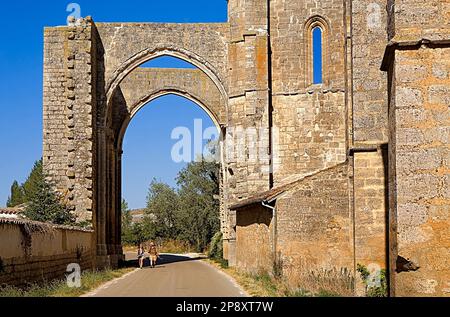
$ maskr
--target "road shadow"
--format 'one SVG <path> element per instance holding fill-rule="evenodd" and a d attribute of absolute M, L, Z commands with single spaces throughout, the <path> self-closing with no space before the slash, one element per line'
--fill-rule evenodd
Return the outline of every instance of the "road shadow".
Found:
<path fill-rule="evenodd" d="M 164 268 L 164 265 L 183 262 L 194 261 L 205 258 L 200 256 L 194 257 L 185 256 L 181 255 L 169 254 L 161 254 L 157 262 L 157 268 Z M 120 267 L 125 268 L 136 267 L 140 267 L 137 259 L 134 255 L 126 254 L 126 259 L 120 263 Z M 150 268 L 150 261 L 147 256 L 144 261 L 144 268 Z"/>

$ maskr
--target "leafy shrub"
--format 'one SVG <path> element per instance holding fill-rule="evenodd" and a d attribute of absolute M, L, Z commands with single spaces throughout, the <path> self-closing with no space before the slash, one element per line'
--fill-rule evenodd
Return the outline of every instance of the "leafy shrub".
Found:
<path fill-rule="evenodd" d="M 213 237 L 210 245 L 209 254 L 208 253 L 209 258 L 217 260 L 222 259 L 223 259 L 223 235 L 221 232 L 217 232 Z"/>

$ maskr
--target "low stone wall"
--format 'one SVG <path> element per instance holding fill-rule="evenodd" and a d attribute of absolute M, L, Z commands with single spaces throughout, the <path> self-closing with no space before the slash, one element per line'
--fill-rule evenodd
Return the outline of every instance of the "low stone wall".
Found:
<path fill-rule="evenodd" d="M 355 295 L 354 286 L 355 271 L 354 264 L 353 231 L 353 222 L 350 210 L 349 165 L 345 163 L 305 177 L 281 190 L 276 190 L 275 199 L 276 216 L 275 222 L 271 210 L 258 203 L 253 203 L 243 207 L 238 206 L 236 215 L 236 266 L 240 270 L 252 273 L 266 272 L 283 275 L 287 282 L 294 288 L 301 287 L 311 291 L 327 290 L 342 295 L 350 296 Z M 379 244 L 384 247 L 382 239 Z"/>
<path fill-rule="evenodd" d="M 46 281 L 59 278 L 63 278 L 69 264 L 74 263 L 79 264 L 83 270 L 92 269 L 94 264 L 93 257 L 95 253 L 92 247 L 93 232 L 77 228 L 51 225 L 42 223 L 13 219 L 0 219 L 0 284 L 23 286 L 30 283 Z"/>
<path fill-rule="evenodd" d="M 353 287 L 354 271 L 354 258 L 352 232 L 353 228 L 349 203 L 348 166 L 344 164 L 307 177 L 299 182 L 295 187 L 278 199 L 276 204 L 277 214 L 277 253 L 284 275 L 293 287 L 301 287 L 311 291 L 327 290 L 342 295 L 354 295 Z"/>
<path fill-rule="evenodd" d="M 237 212 L 236 217 L 236 265 L 239 270 L 254 274 L 272 271 L 274 260 L 272 249 L 273 241 L 272 237 L 273 233 L 273 220 L 271 211 L 261 205 L 252 205 Z"/>

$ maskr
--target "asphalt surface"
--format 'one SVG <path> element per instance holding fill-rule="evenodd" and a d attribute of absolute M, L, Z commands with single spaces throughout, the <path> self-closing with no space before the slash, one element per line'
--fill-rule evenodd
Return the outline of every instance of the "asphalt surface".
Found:
<path fill-rule="evenodd" d="M 156 268 L 148 268 L 149 262 L 145 261 L 146 267 L 135 271 L 121 278 L 108 283 L 98 289 L 87 295 L 87 297 L 242 297 L 246 294 L 237 286 L 233 280 L 224 273 L 197 258 L 187 256 L 163 254 L 160 259 Z M 128 264 L 138 266 L 136 261 L 131 254 L 127 254 Z"/>

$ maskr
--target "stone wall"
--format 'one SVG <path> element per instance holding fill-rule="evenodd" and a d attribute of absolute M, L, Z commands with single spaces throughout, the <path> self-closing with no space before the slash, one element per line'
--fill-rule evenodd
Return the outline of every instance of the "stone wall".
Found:
<path fill-rule="evenodd" d="M 323 90 L 345 89 L 345 54 L 344 49 L 345 39 L 344 16 L 344 2 L 340 0 L 323 0 L 319 2 L 312 0 L 301 1 L 289 0 L 287 1 L 272 1 L 270 11 L 270 28 L 272 52 L 272 81 L 274 95 L 282 94 L 291 95 L 301 93 L 305 93 L 305 89 L 312 85 L 312 67 L 305 67 L 311 64 L 312 54 L 312 48 L 308 46 L 311 36 L 309 26 L 316 21 L 321 22 L 324 34 L 324 62 L 325 66 Z"/>
<path fill-rule="evenodd" d="M 229 29 L 230 33 L 228 45 L 228 73 L 229 121 L 227 127 L 226 142 L 230 145 L 235 144 L 227 151 L 226 161 L 228 172 L 226 176 L 229 183 L 229 188 L 226 199 L 231 204 L 258 192 L 269 189 L 270 183 L 270 140 L 269 75 L 269 48 L 267 6 L 266 2 L 255 0 L 242 1 L 238 0 L 229 0 Z M 254 131 L 256 135 L 253 140 L 250 134 Z M 240 143 L 244 147 L 239 147 Z"/>
<path fill-rule="evenodd" d="M 387 200 L 386 195 L 387 151 L 386 147 L 380 147 L 378 151 L 352 153 L 351 161 L 310 173 L 291 183 L 281 186 L 232 206 L 236 211 L 236 252 L 237 256 L 236 265 L 239 270 L 254 273 L 267 272 L 273 274 L 281 273 L 285 279 L 294 289 L 301 288 L 316 292 L 327 290 L 341 295 L 358 296 L 366 296 L 365 287 L 356 268 L 359 263 L 371 269 L 381 270 L 387 268 Z M 263 207 L 261 203 L 270 204 L 273 200 L 275 208 L 275 219 L 268 207 Z"/>
<path fill-rule="evenodd" d="M 270 146 L 270 100 L 269 96 L 270 82 L 270 69 L 269 49 L 270 45 L 268 27 L 267 2 L 258 0 L 229 0 L 228 5 L 228 30 L 229 34 L 227 45 L 228 101 L 228 120 L 225 139 L 226 151 L 225 163 L 226 167 L 225 180 L 227 187 L 224 198 L 228 206 L 240 200 L 262 191 L 269 190 L 271 181 L 270 158 L 271 151 Z M 236 238 L 235 227 L 236 215 L 230 211 L 228 217 L 229 229 L 225 243 L 229 244 L 226 248 L 230 257 L 230 264 L 234 264 L 235 257 L 233 253 L 236 248 L 235 244 Z"/>
<path fill-rule="evenodd" d="M 392 83 L 391 124 L 392 132 L 391 157 L 393 166 L 392 175 L 392 197 L 391 206 L 396 229 L 392 234 L 396 235 L 396 248 L 393 255 L 399 263 L 401 257 L 420 267 L 417 271 L 403 272 L 396 262 L 394 284 L 398 296 L 409 296 L 413 294 L 430 295 L 448 295 L 450 272 L 446 264 L 450 261 L 448 231 L 450 225 L 449 210 L 449 134 L 450 130 L 448 112 L 450 89 L 449 71 L 450 48 L 431 48 L 423 47 L 416 50 L 400 50 L 395 53 L 395 62 L 390 71 Z"/>
<path fill-rule="evenodd" d="M 345 63 L 345 30 L 344 23 L 345 9 L 343 1 L 335 0 L 319 1 L 295 1 L 272 1 L 270 11 L 271 66 L 273 118 L 273 126 L 278 132 L 278 145 L 274 167 L 274 186 L 289 182 L 288 177 L 294 174 L 304 174 L 337 164 L 346 160 L 346 117 L 345 84 L 346 80 Z M 320 26 L 323 32 L 323 84 L 313 85 L 312 79 L 312 29 L 316 26 Z"/>
<path fill-rule="evenodd" d="M 354 261 L 353 219 L 350 210 L 349 164 L 344 163 L 336 166 L 312 173 L 292 183 L 271 191 L 231 207 L 236 209 L 236 265 L 239 270 L 256 274 L 266 273 L 273 274 L 280 274 L 287 283 L 295 290 L 300 288 L 317 292 L 325 289 L 342 295 L 354 295 L 353 286 L 355 274 Z M 264 205 L 272 204 L 274 200 L 274 211 Z"/>
<path fill-rule="evenodd" d="M 299 182 L 295 187 L 277 199 L 276 205 L 277 221 L 277 255 L 283 269 L 283 274 L 293 286 L 300 287 L 313 291 L 318 291 L 322 288 L 337 292 L 343 295 L 353 294 L 354 261 L 353 244 L 353 228 L 349 205 L 349 199 L 348 164 L 343 164 L 306 177 Z"/>
<path fill-rule="evenodd" d="M 410 0 L 398 0 L 390 11 L 389 28 L 392 41 L 387 48 L 383 68 L 388 71 L 389 89 L 389 109 L 390 137 L 389 152 L 390 174 L 390 187 L 391 279 L 391 286 L 395 296 L 449 296 L 450 271 L 447 264 L 450 260 L 450 244 L 448 229 L 450 225 L 449 210 L 449 126 L 450 82 L 449 71 L 450 49 L 449 6 L 448 1 L 438 1 L 422 2 Z"/>
<path fill-rule="evenodd" d="M 380 269 L 388 269 L 388 252 L 387 228 L 388 216 L 387 183 L 388 165 L 387 148 L 385 147 L 371 152 L 358 152 L 354 154 L 353 166 L 354 168 L 354 186 L 353 190 L 355 234 L 355 262 L 366 267 L 372 267 Z M 357 295 L 364 295 L 364 286 L 358 273 L 357 276 Z"/>
<path fill-rule="evenodd" d="M 68 110 L 66 106 L 67 101 L 66 90 L 66 71 L 67 57 L 65 52 L 66 48 L 67 34 L 68 30 L 57 28 L 46 28 L 44 32 L 44 66 L 43 83 L 44 81 L 43 94 L 43 165 L 49 179 L 56 184 L 56 188 L 60 191 L 64 193 L 68 191 L 69 181 L 67 174 L 67 164 L 69 152 L 69 141 L 67 137 L 68 130 L 66 112 Z"/>
<path fill-rule="evenodd" d="M 387 101 L 387 79 L 384 73 L 380 69 L 385 47 L 382 43 L 386 43 L 387 39 L 386 27 L 387 23 L 386 0 L 358 0 L 356 1 L 351 1 L 351 15 L 347 18 L 351 19 L 351 34 L 352 70 L 351 68 L 353 86 L 352 91 L 353 123 L 353 129 L 351 133 L 354 144 L 375 144 L 386 143 L 388 140 L 388 135 L 387 124 L 388 120 Z"/>
<path fill-rule="evenodd" d="M 300 94 L 293 96 L 274 96 L 274 124 L 278 131 L 278 144 L 275 152 L 276 158 L 274 169 L 275 187 L 290 182 L 292 178 L 338 164 L 346 161 L 346 141 L 345 94 L 335 92 L 324 92 L 318 89 L 310 93 Z"/>
<path fill-rule="evenodd" d="M 448 40 L 450 37 L 450 22 L 449 17 L 450 7 L 447 0 L 434 0 L 424 2 L 420 0 L 388 0 L 388 6 L 389 22 L 388 26 L 389 34 L 389 39 L 397 42 L 402 41 L 414 41 L 418 39 L 441 40 Z"/>
<path fill-rule="evenodd" d="M 23 286 L 31 283 L 48 281 L 54 279 L 64 279 L 66 270 L 68 265 L 74 263 L 79 264 L 82 270 L 88 270 L 93 269 L 95 253 L 93 249 L 93 232 L 91 231 L 59 226 L 52 226 L 47 224 L 31 222 L 22 220 L 16 220 L 0 219 L 0 241 L 2 241 L 2 245 L 0 249 L 0 284 Z"/>
<path fill-rule="evenodd" d="M 152 68 L 137 68 L 124 79 L 120 86 L 128 111 L 128 116 L 132 116 L 141 107 L 147 103 L 151 99 L 169 93 L 179 94 L 198 102 L 210 115 L 215 123 L 221 125 L 225 125 L 227 121 L 226 101 L 218 89 L 208 76 L 198 69 L 174 69 Z"/>
<path fill-rule="evenodd" d="M 353 167 L 353 191 L 352 195 L 355 231 L 355 262 L 364 266 L 382 269 L 386 269 L 388 265 L 386 224 L 388 220 L 387 182 L 388 168 L 388 161 L 386 147 L 389 138 L 388 125 L 387 77 L 380 69 L 384 53 L 384 46 L 379 43 L 386 43 L 387 39 L 386 25 L 388 17 L 385 0 L 360 0 L 348 2 L 348 16 L 350 28 L 348 42 L 350 83 L 348 103 L 352 110 L 349 116 L 349 136 L 350 150 L 353 154 L 351 162 Z M 359 274 L 356 275 L 356 295 L 364 295 L 364 287 Z"/>
<path fill-rule="evenodd" d="M 242 209 L 237 212 L 236 221 L 236 265 L 239 269 L 248 273 L 257 274 L 271 272 L 273 268 L 274 261 L 273 246 L 273 218 L 272 211 L 259 204 Z"/>
<path fill-rule="evenodd" d="M 79 25 L 59 28 L 46 28 L 44 36 L 44 100 L 43 104 L 44 112 L 44 153 L 43 158 L 44 168 L 48 173 L 47 177 L 63 195 L 69 208 L 77 217 L 79 221 L 91 221 L 94 202 L 93 187 L 94 189 L 93 138 L 95 133 L 92 128 L 94 124 L 95 102 L 95 91 L 92 84 L 95 80 L 93 68 L 92 27 L 90 19 L 80 20 Z"/>

